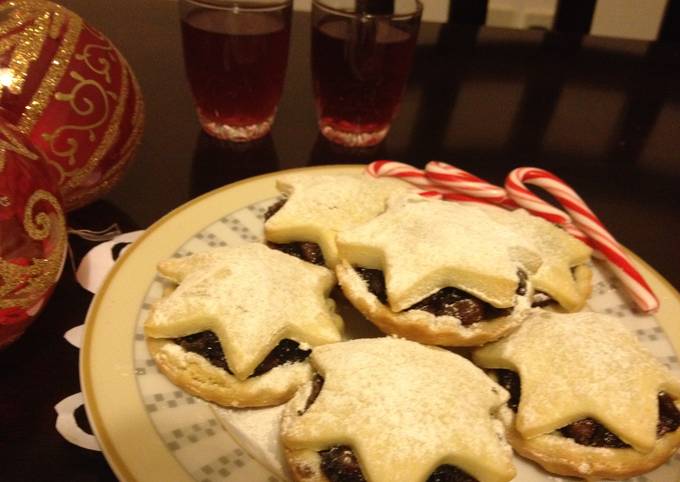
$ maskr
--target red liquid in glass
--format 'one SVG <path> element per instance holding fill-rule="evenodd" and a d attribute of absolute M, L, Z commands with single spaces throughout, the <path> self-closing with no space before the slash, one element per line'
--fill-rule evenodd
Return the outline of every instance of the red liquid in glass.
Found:
<path fill-rule="evenodd" d="M 290 23 L 290 12 L 266 13 L 211 11 L 199 11 L 192 13 L 182 21 L 182 30 L 186 71 L 195 101 L 202 116 L 213 122 L 234 126 L 244 126 L 261 123 L 273 115 L 281 96 L 287 61 Z"/>
<path fill-rule="evenodd" d="M 313 28 L 312 51 L 312 64 L 316 101 L 322 124 L 328 124 L 336 129 L 348 132 L 371 132 L 386 128 L 395 114 L 400 101 L 409 72 L 416 40 L 416 32 L 408 32 L 383 22 L 366 25 L 349 19 L 332 19 L 321 22 Z"/>

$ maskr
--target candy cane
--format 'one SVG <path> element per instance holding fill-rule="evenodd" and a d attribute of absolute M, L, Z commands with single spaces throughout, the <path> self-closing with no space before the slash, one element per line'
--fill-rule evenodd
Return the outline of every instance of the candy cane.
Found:
<path fill-rule="evenodd" d="M 435 184 L 459 193 L 491 203 L 501 205 L 507 208 L 513 209 L 517 207 L 517 204 L 509 198 L 504 188 L 492 184 L 468 172 L 443 162 L 435 161 L 430 161 L 425 168 L 427 178 Z"/>
<path fill-rule="evenodd" d="M 531 181 L 537 179 L 535 175 L 521 169 L 534 169 L 532 168 L 520 168 L 512 171 L 507 177 L 505 185 L 509 196 L 519 205 L 533 214 L 543 218 L 555 224 L 561 225 L 564 229 L 575 237 L 592 246 L 587 234 L 583 233 L 574 223 L 572 217 L 566 212 L 548 203 L 534 194 L 534 193 L 524 186 L 523 181 L 532 184 L 536 184 Z M 553 184 L 551 194 L 560 200 L 565 198 L 565 194 L 559 197 L 557 193 L 569 189 L 574 196 L 578 197 L 581 203 L 585 204 L 581 198 L 562 181 L 560 179 L 560 183 Z M 540 171 L 546 174 L 553 175 L 543 170 L 535 169 L 534 172 Z M 553 179 L 558 179 L 554 175 Z M 528 177 L 522 177 L 523 174 Z M 545 186 L 544 189 L 548 190 Z"/>
<path fill-rule="evenodd" d="M 394 161 L 384 160 L 379 160 L 369 164 L 365 169 L 368 174 L 377 177 L 395 177 L 403 180 L 420 188 L 417 193 L 424 197 L 441 199 L 444 191 L 429 181 L 424 170 L 419 169 L 407 164 Z"/>
<path fill-rule="evenodd" d="M 421 188 L 420 195 L 448 200 L 497 204 L 509 209 L 521 206 L 533 214 L 560 225 L 569 233 L 593 247 L 595 255 L 604 259 L 629 292 L 638 306 L 644 311 L 655 311 L 660 303 L 640 273 L 635 269 L 620 245 L 606 229 L 580 196 L 563 181 L 547 171 L 535 168 L 521 168 L 513 170 L 506 180 L 505 189 L 487 182 L 465 171 L 442 162 L 434 161 L 428 163 L 425 170 L 418 169 L 407 164 L 391 161 L 377 161 L 367 166 L 367 171 L 374 176 L 387 176 L 400 178 Z M 526 187 L 525 183 L 542 187 L 556 198 L 566 212 L 542 200 Z"/>
<path fill-rule="evenodd" d="M 586 236 L 585 241 L 596 250 L 610 267 L 626 288 L 642 311 L 651 312 L 658 309 L 659 301 L 641 274 L 637 271 L 619 243 L 607 230 L 602 223 L 578 194 L 562 180 L 550 172 L 537 168 L 526 167 L 514 169 L 508 176 L 505 185 L 508 195 L 522 207 L 534 214 L 562 225 L 570 232 L 574 231 Z M 567 212 L 568 216 L 564 217 L 565 213 L 539 198 L 528 189 L 525 184 L 536 185 L 551 194 Z"/>
<path fill-rule="evenodd" d="M 504 190 L 500 187 L 487 184 L 497 190 L 502 191 L 502 195 L 490 196 L 483 196 L 481 189 L 458 192 L 445 180 L 445 176 L 433 176 L 426 170 L 419 169 L 407 164 L 394 161 L 380 160 L 370 163 L 366 168 L 366 172 L 375 177 L 395 177 L 401 179 L 421 188 L 418 192 L 421 196 L 452 201 L 496 204 L 496 198 L 501 198 L 509 202 Z M 433 161 L 427 165 L 433 164 L 432 170 L 452 168 L 446 164 Z M 461 170 L 457 171 L 471 177 L 475 177 Z M 481 183 L 486 182 L 478 178 L 474 178 Z M 513 202 L 511 207 L 518 207 Z"/>
<path fill-rule="evenodd" d="M 375 177 L 396 177 L 422 188 L 429 190 L 435 187 L 428 179 L 424 170 L 416 168 L 407 164 L 394 161 L 382 160 L 370 163 L 365 170 L 371 175 Z"/>

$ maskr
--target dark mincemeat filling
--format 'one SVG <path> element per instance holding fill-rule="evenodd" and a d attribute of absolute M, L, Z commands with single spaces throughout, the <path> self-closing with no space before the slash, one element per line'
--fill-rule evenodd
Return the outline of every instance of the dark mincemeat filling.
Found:
<path fill-rule="evenodd" d="M 321 469 L 326 478 L 332 482 L 366 482 L 358 462 L 351 448 L 347 446 L 335 446 L 326 450 L 320 451 L 321 461 Z M 477 480 L 457 467 L 449 465 L 441 465 L 433 472 L 427 480 L 427 482 L 477 482 Z"/>
<path fill-rule="evenodd" d="M 516 413 L 518 408 L 520 396 L 520 383 L 518 374 L 514 371 L 502 369 L 496 369 L 495 373 L 498 384 L 504 388 L 509 392 L 510 396 L 509 400 L 506 403 L 508 407 L 512 409 L 512 411 Z"/>
<path fill-rule="evenodd" d="M 357 272 L 367 285 L 368 291 L 377 297 L 382 304 L 387 304 L 387 298 L 385 281 L 383 272 L 381 270 L 358 267 L 354 267 L 355 271 Z"/>
<path fill-rule="evenodd" d="M 297 411 L 298 415 L 304 414 L 315 401 L 317 398 L 323 386 L 324 382 L 324 378 L 317 374 L 316 373 L 312 381 L 312 389 L 307 399 L 304 409 Z"/>
<path fill-rule="evenodd" d="M 202 356 L 215 366 L 224 370 L 233 375 L 233 372 L 229 369 L 227 361 L 218 338 L 212 331 L 205 331 L 194 334 L 174 339 L 174 342 L 181 346 L 184 350 L 196 353 Z M 283 339 L 278 344 L 256 368 L 249 378 L 261 375 L 280 365 L 287 363 L 299 362 L 304 360 L 311 354 L 311 350 L 304 350 L 300 348 L 298 342 L 288 339 Z"/>
<path fill-rule="evenodd" d="M 560 433 L 564 436 L 572 439 L 577 443 L 585 446 L 615 448 L 626 448 L 631 447 L 595 420 L 591 418 L 586 418 L 572 423 L 560 429 Z M 676 430 L 680 427 L 680 414 L 673 400 L 668 394 L 662 392 L 658 394 L 659 414 L 659 421 L 657 425 L 657 438 Z M 507 405 L 516 413 L 521 394 L 521 386 L 519 377 L 515 371 L 499 369 L 495 371 L 498 383 L 511 393 Z"/>
<path fill-rule="evenodd" d="M 280 199 L 270 206 L 268 208 L 263 215 L 265 223 L 268 220 L 275 214 L 284 206 L 287 201 L 287 198 L 282 198 Z"/>
<path fill-rule="evenodd" d="M 318 244 L 310 242 L 296 242 L 283 244 L 279 244 L 271 242 L 267 242 L 267 245 L 271 248 L 278 250 L 307 262 L 321 266 L 324 266 L 325 262 L 322 252 Z"/>
<path fill-rule="evenodd" d="M 325 262 L 322 252 L 318 244 L 311 242 L 296 242 L 281 244 L 271 242 L 267 242 L 268 246 L 311 263 L 323 266 Z M 279 211 L 288 200 L 284 198 L 278 201 L 274 204 L 270 206 L 264 214 L 264 220 L 266 221 Z"/>
<path fill-rule="evenodd" d="M 321 458 L 320 469 L 330 482 L 366 482 L 357 459 L 350 446 L 334 446 L 319 452 Z M 428 477 L 427 482 L 478 482 L 475 478 L 458 468 L 450 465 L 441 465 Z M 306 402 L 304 409 L 298 411 L 298 415 L 305 413 L 317 398 L 324 384 L 324 380 L 318 373 L 313 380 L 312 390 Z"/>
<path fill-rule="evenodd" d="M 543 292 L 537 291 L 533 294 L 532 303 L 532 307 L 544 307 L 554 303 L 554 300 L 547 294 Z M 522 270 L 518 270 L 517 273 L 519 282 L 518 283 L 518 287 L 516 291 L 517 295 L 523 296 L 527 294 L 526 286 L 528 277 L 526 273 Z"/>
<path fill-rule="evenodd" d="M 465 292 L 452 287 L 446 287 L 406 309 L 409 310 L 417 309 L 429 312 L 437 316 L 453 316 L 459 319 L 463 325 L 467 326 L 481 321 L 509 315 L 512 309 L 499 309 L 470 295 Z M 355 271 L 359 274 L 366 283 L 369 291 L 377 297 L 381 303 L 387 304 L 387 297 L 384 276 L 382 270 L 354 267 Z M 519 283 L 517 293 L 521 295 L 526 293 L 526 276 L 522 271 L 518 271 Z"/>

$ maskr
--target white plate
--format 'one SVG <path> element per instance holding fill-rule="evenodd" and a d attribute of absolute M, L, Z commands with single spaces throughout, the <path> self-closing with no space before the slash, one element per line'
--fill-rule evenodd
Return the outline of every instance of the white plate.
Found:
<path fill-rule="evenodd" d="M 262 214 L 278 195 L 273 182 L 280 172 L 241 181 L 204 195 L 176 209 L 151 226 L 140 239 L 129 248 L 116 264 L 94 300 L 89 311 L 80 363 L 80 375 L 88 416 L 105 455 L 117 476 L 123 481 L 277 482 L 282 474 L 276 458 L 277 448 L 266 435 L 271 426 L 264 415 L 234 416 L 186 393 L 169 382 L 156 368 L 147 351 L 142 327 L 150 306 L 161 294 L 161 281 L 156 275 L 156 262 L 169 257 L 185 255 L 214 247 L 262 240 Z M 588 303 L 592 310 L 610 313 L 620 318 L 656 356 L 676 374 L 680 376 L 680 367 L 676 353 L 680 345 L 680 296 L 670 284 L 644 262 L 634 257 L 636 266 L 647 279 L 661 300 L 661 308 L 656 317 L 635 314 L 609 274 L 596 265 L 592 299 Z M 680 482 L 680 455 L 675 455 L 668 463 L 651 473 L 630 480 L 636 482 Z M 560 481 L 565 479 L 549 475 L 532 464 L 516 458 L 519 474 L 515 480 L 522 482 Z M 360 166 L 323 166 L 303 170 L 329 173 L 357 171 Z"/>

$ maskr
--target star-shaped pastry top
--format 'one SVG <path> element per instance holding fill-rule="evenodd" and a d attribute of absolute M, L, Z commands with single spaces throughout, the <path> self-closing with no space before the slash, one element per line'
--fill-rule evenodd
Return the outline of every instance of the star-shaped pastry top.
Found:
<path fill-rule="evenodd" d="M 320 247 L 327 265 L 333 267 L 337 262 L 336 233 L 351 228 L 371 219 L 385 210 L 387 198 L 393 193 L 413 190 L 408 184 L 400 180 L 388 178 L 376 178 L 363 174 L 345 174 L 329 175 L 307 174 L 290 174 L 277 179 L 277 188 L 289 197 L 284 206 L 265 223 L 265 235 L 268 240 L 277 243 L 287 243 L 297 241 L 305 241 L 317 243 Z"/>
<path fill-rule="evenodd" d="M 164 338 L 180 337 L 208 330 L 213 331 L 219 339 L 231 370 L 236 378 L 244 381 L 282 339 L 287 338 L 313 346 L 341 340 L 342 321 L 334 311 L 334 302 L 326 297 L 336 281 L 333 274 L 328 269 L 310 264 L 257 243 L 249 243 L 232 247 L 216 249 L 180 258 L 169 259 L 160 263 L 158 269 L 163 276 L 178 284 L 177 288 L 168 296 L 158 301 L 145 325 L 145 332 L 149 337 Z"/>
<path fill-rule="evenodd" d="M 410 194 L 391 197 L 385 213 L 356 228 L 340 233 L 337 238 L 340 257 L 353 265 L 384 270 L 389 304 L 393 311 L 401 311 L 443 288 L 450 286 L 463 290 L 497 307 L 504 308 L 514 306 L 518 284 L 518 268 L 524 270 L 531 278 L 534 273 L 542 270 L 571 280 L 571 265 L 576 258 L 562 255 L 559 246 L 546 247 L 552 242 L 571 241 L 570 237 L 549 223 L 520 212 L 512 212 L 494 207 L 427 199 Z M 543 231 L 554 232 L 544 236 Z M 525 223 L 528 227 L 518 227 Z M 562 239 L 561 234 L 569 239 Z"/>
<path fill-rule="evenodd" d="M 522 436 L 529 439 L 551 432 L 583 418 L 592 417 L 639 452 L 647 452 L 654 448 L 658 418 L 658 393 L 663 390 L 676 398 L 680 397 L 680 382 L 671 376 L 667 369 L 640 345 L 632 334 L 614 318 L 606 315 L 588 312 L 561 314 L 536 309 L 512 335 L 478 349 L 474 354 L 474 361 L 483 367 L 511 369 L 519 373 L 521 384 L 521 396 L 515 423 L 516 428 Z"/>
<path fill-rule="evenodd" d="M 283 417 L 282 438 L 284 445 L 290 449 L 306 449 L 318 451 L 339 445 L 351 445 L 367 480 L 374 482 L 424 482 L 439 465 L 448 464 L 458 467 L 482 482 L 506 482 L 514 477 L 515 470 L 511 462 L 511 450 L 505 442 L 500 423 L 490 414 L 508 399 L 507 392 L 488 378 L 483 372 L 466 359 L 445 350 L 395 338 L 361 339 L 318 347 L 312 353 L 311 362 L 324 378 L 323 387 L 313 404 L 300 416 L 288 406 L 289 416 Z"/>
<path fill-rule="evenodd" d="M 548 294 L 562 306 L 569 311 L 579 310 L 585 302 L 583 294 L 579 292 L 571 268 L 581 265 L 589 261 L 592 251 L 586 244 L 570 235 L 565 231 L 541 218 L 532 215 L 521 208 L 511 212 L 491 208 L 486 210 L 495 221 L 512 229 L 523 237 L 532 240 L 538 251 L 540 257 L 532 262 L 531 257 L 525 257 L 523 261 L 528 266 L 530 276 L 534 289 Z"/>

